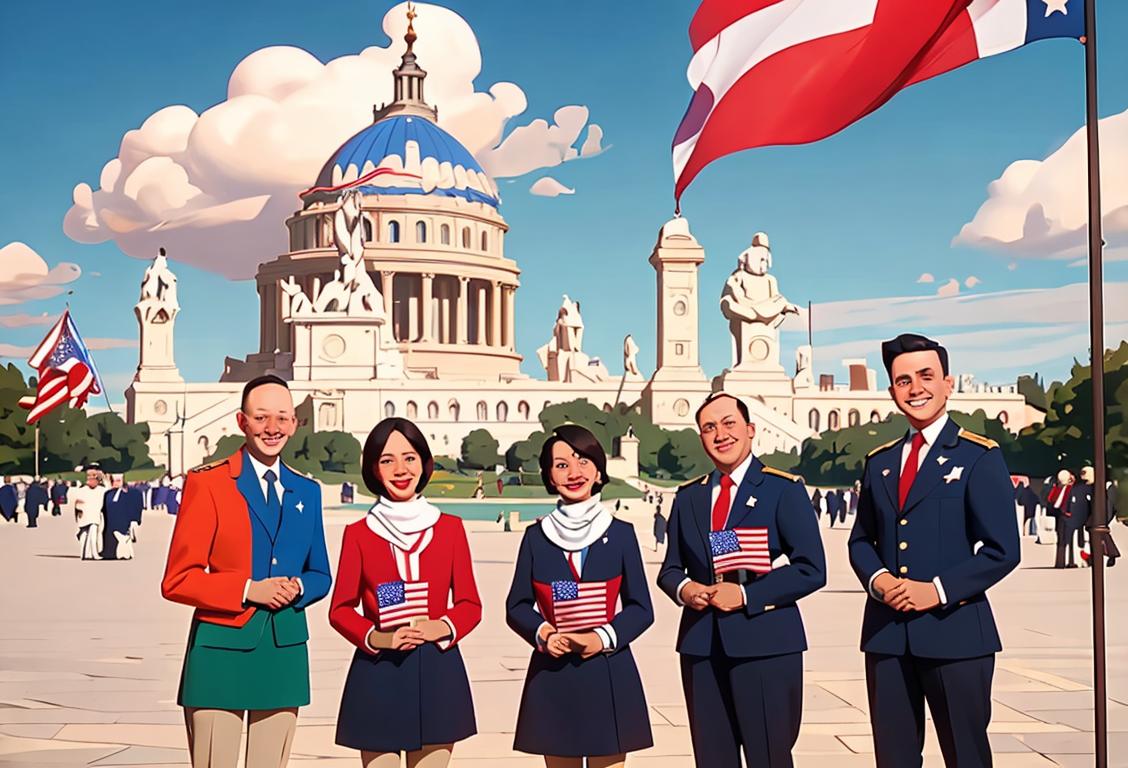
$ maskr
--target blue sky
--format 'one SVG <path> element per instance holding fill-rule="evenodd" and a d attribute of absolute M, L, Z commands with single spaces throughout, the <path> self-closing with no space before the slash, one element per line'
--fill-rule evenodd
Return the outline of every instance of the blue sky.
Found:
<path fill-rule="evenodd" d="M 712 375 L 728 364 L 729 338 L 716 304 L 725 278 L 757 229 L 770 234 L 780 288 L 795 304 L 815 303 L 816 369 L 841 375 L 840 357 L 861 350 L 877 365 L 875 339 L 909 329 L 952 338 L 953 365 L 999 384 L 1034 369 L 1049 379 L 1066 377 L 1072 357 L 1087 358 L 1085 306 L 1035 291 L 1086 281 L 1088 273 L 1069 259 L 1037 259 L 953 246 L 951 241 L 987 198 L 987 186 L 1015 160 L 1047 158 L 1084 122 L 1083 48 L 1072 41 L 1047 41 L 979 62 L 907 90 L 869 117 L 828 140 L 810 145 L 752 150 L 720 160 L 705 170 L 683 197 L 683 210 L 708 256 L 701 270 L 702 365 Z M 619 371 L 622 336 L 630 331 L 641 346 L 640 365 L 649 372 L 654 361 L 654 273 L 646 262 L 658 229 L 673 211 L 669 143 L 691 93 L 684 74 L 691 53 L 686 33 L 695 3 L 493 2 L 446 2 L 476 33 L 483 63 L 477 90 L 508 80 L 522 87 L 529 105 L 507 130 L 570 105 L 584 105 L 604 132 L 605 153 L 499 182 L 510 232 L 505 251 L 524 270 L 517 300 L 517 341 L 526 373 L 540 377 L 534 350 L 547 340 L 562 290 L 581 301 L 586 326 L 585 349 Z M 4 4 L 0 9 L 0 96 L 8 117 L 0 122 L 0 246 L 21 240 L 51 265 L 73 261 L 83 270 L 69 301 L 85 337 L 132 340 L 137 333 L 132 311 L 144 265 L 111 242 L 80 245 L 61 229 L 76 183 L 97 186 L 103 165 L 116 155 L 123 135 L 162 107 L 183 103 L 199 113 L 225 99 L 228 77 L 243 57 L 264 46 L 297 45 L 323 62 L 389 42 L 380 25 L 391 3 L 342 1 L 322 5 L 286 1 L 265 3 Z M 253 285 L 174 262 L 181 285 L 176 360 L 189 380 L 215 381 L 226 355 L 241 357 L 257 348 L 257 300 Z M 1115 115 L 1128 109 L 1128 45 L 1128 4 L 1099 2 L 1101 116 Z M 0 305 L 0 351 L 36 344 L 46 326 L 4 326 L 3 315 L 56 313 L 66 296 Z M 116 348 L 94 352 L 115 403 L 136 364 L 136 349 Z M 1128 261 L 1106 264 L 1108 304 L 1127 304 Z M 540 197 L 528 193 L 529 184 L 545 174 L 576 190 L 574 196 Z M 889 313 L 856 328 L 849 320 L 855 308 L 888 305 Z M 936 289 L 952 277 L 961 282 L 961 302 L 935 299 Z M 786 333 L 784 365 L 788 365 L 803 333 Z M 1110 322 L 1110 343 L 1123 336 L 1126 316 Z M 1044 317 L 1042 295 L 1059 307 L 1053 318 Z M 374 83 L 371 101 L 382 101 L 387 83 Z M 917 283 L 922 272 L 934 275 L 935 283 Z M 926 302 L 889 302 L 916 295 Z M 906 305 L 930 311 L 905 314 Z"/>

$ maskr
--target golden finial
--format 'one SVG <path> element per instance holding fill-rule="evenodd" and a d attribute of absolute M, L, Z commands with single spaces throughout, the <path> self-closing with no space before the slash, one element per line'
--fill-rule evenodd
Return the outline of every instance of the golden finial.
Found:
<path fill-rule="evenodd" d="M 410 48 L 417 38 L 416 34 L 413 28 L 413 21 L 417 16 L 414 4 L 410 2 L 407 5 L 407 13 L 408 25 L 405 40 Z"/>

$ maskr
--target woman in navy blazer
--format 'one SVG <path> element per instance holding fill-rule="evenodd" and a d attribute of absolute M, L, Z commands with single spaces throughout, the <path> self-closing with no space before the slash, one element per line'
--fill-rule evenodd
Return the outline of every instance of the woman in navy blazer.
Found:
<path fill-rule="evenodd" d="M 629 644 L 653 623 L 653 611 L 637 539 L 631 524 L 615 519 L 601 502 L 599 492 L 606 482 L 606 454 L 592 433 L 574 424 L 558 427 L 543 446 L 540 461 L 542 479 L 548 492 L 560 494 L 556 510 L 525 531 L 506 605 L 508 625 L 534 647 L 522 695 L 514 743 L 515 750 L 544 756 L 548 768 L 580 768 L 586 756 L 589 768 L 623 766 L 627 752 L 647 748 L 653 744 L 645 696 Z"/>

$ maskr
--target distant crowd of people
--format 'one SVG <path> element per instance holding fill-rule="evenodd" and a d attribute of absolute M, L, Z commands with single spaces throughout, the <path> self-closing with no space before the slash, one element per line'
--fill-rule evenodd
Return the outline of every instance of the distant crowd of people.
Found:
<path fill-rule="evenodd" d="M 1041 528 L 1039 522 L 1043 517 L 1052 519 L 1056 537 L 1055 568 L 1074 568 L 1090 561 L 1092 554 L 1089 549 L 1085 529 L 1091 513 L 1093 501 L 1095 473 L 1091 465 L 1080 469 L 1079 477 L 1063 467 L 1053 478 L 1046 478 L 1041 496 L 1035 492 L 1028 482 L 1020 482 L 1015 489 L 1016 502 L 1023 512 L 1022 530 L 1025 534 L 1040 537 Z M 1106 485 L 1106 524 L 1116 519 L 1117 484 L 1110 480 Z M 1105 555 L 1108 567 L 1114 566 L 1120 554 L 1112 536 L 1108 535 L 1105 541 Z"/>
<path fill-rule="evenodd" d="M 0 516 L 9 523 L 18 523 L 21 509 L 26 519 L 28 528 L 37 528 L 39 516 L 49 508 L 52 517 L 62 517 L 65 510 L 73 510 L 81 559 L 88 560 L 133 559 L 138 530 L 144 510 L 161 510 L 174 515 L 179 511 L 183 484 L 182 479 L 165 477 L 156 483 L 145 482 L 126 484 L 121 473 L 106 474 L 97 466 L 87 466 L 85 483 L 55 479 L 5 476 L 0 487 Z"/>
<path fill-rule="evenodd" d="M 856 516 L 861 485 L 859 480 L 853 486 L 846 488 L 830 488 L 825 490 L 815 489 L 811 496 L 812 504 L 820 520 L 825 514 L 828 521 L 828 527 L 833 528 L 836 522 L 844 526 L 848 516 Z"/>

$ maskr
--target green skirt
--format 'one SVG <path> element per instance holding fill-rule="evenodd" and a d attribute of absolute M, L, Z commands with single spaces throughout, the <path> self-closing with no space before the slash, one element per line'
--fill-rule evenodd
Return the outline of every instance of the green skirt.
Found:
<path fill-rule="evenodd" d="M 245 626 L 237 628 L 193 621 L 182 673 L 178 702 L 182 707 L 241 710 L 265 710 L 304 706 L 310 702 L 309 667 L 304 613 L 287 607 L 276 614 L 263 610 L 257 611 Z"/>

